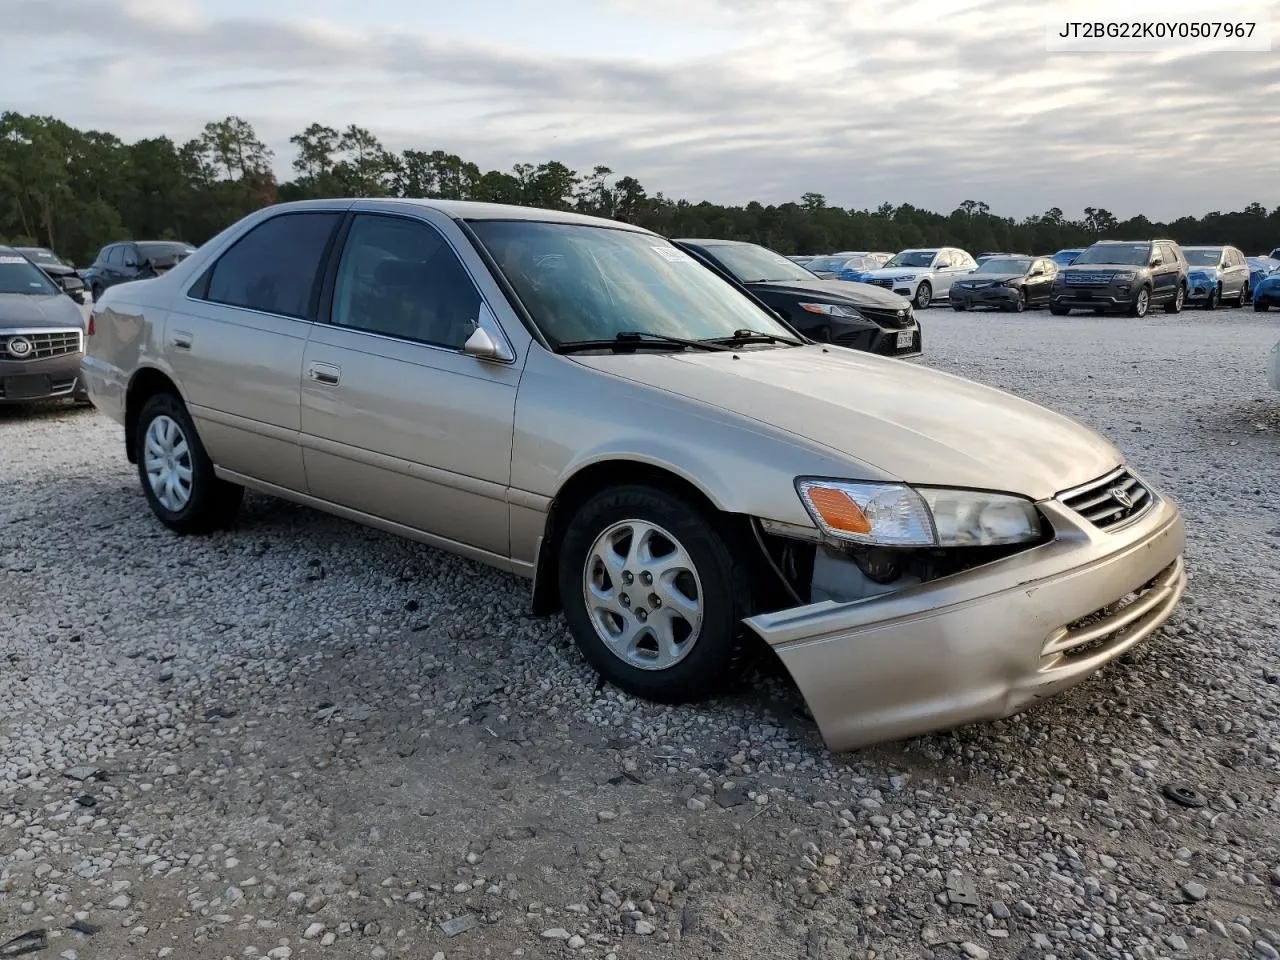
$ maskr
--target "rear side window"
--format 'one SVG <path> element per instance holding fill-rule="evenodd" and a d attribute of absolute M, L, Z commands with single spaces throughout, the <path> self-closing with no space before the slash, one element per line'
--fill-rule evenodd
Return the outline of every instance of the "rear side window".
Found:
<path fill-rule="evenodd" d="M 218 259 L 208 276 L 206 290 L 192 294 L 212 302 L 300 319 L 308 318 L 329 243 L 342 214 L 334 212 L 304 212 L 284 214 L 272 218 L 254 228 Z M 196 288 L 206 286 L 203 280 Z"/>

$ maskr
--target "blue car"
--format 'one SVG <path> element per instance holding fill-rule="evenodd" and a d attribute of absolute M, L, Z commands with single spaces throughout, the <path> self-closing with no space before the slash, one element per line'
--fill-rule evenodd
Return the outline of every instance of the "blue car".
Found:
<path fill-rule="evenodd" d="M 1276 269 L 1268 274 L 1262 276 L 1253 287 L 1252 293 L 1255 312 L 1266 312 L 1271 306 L 1280 307 L 1280 269 Z M 1259 259 L 1271 259 L 1269 258 L 1255 258 Z"/>
<path fill-rule="evenodd" d="M 1250 273 L 1249 288 L 1251 292 L 1257 290 L 1263 279 L 1280 269 L 1280 259 L 1264 256 L 1246 258 Z"/>
<path fill-rule="evenodd" d="M 1068 266 L 1083 252 L 1085 248 L 1072 248 L 1060 250 L 1052 255 L 1051 259 L 1059 266 Z"/>
<path fill-rule="evenodd" d="M 864 276 L 870 272 L 879 269 L 883 264 L 877 257 L 866 255 L 862 255 L 849 258 L 838 273 L 837 278 L 844 281 L 859 282 L 864 282 Z"/>

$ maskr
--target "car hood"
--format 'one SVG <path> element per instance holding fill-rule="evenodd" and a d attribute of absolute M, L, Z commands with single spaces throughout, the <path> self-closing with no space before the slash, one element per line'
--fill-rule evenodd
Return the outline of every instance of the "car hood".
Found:
<path fill-rule="evenodd" d="M 1000 283 L 1016 280 L 1023 280 L 1027 279 L 1025 274 L 1011 273 L 976 273 L 969 276 L 964 280 L 959 282 L 975 282 L 990 281 Z"/>
<path fill-rule="evenodd" d="M 749 289 L 760 292 L 767 291 L 796 296 L 812 296 L 823 302 L 860 306 L 877 307 L 888 310 L 905 310 L 911 303 L 905 298 L 870 284 L 839 280 L 814 279 L 810 281 L 778 281 L 750 284 Z"/>
<path fill-rule="evenodd" d="M 1008 491 L 1039 500 L 1102 476 L 1124 460 L 1116 447 L 1098 433 L 1069 418 L 999 390 L 915 364 L 854 351 L 808 347 L 740 351 L 736 360 L 728 353 L 581 355 L 573 359 L 597 370 L 749 418 L 843 454 L 888 476 L 911 483 Z"/>
<path fill-rule="evenodd" d="M 50 295 L 0 294 L 0 328 L 26 328 L 67 327 L 84 328 L 83 316 L 78 306 L 68 297 L 62 294 Z"/>
<path fill-rule="evenodd" d="M 1076 263 L 1059 268 L 1059 274 L 1070 273 L 1122 272 L 1127 271 L 1140 272 L 1148 268 L 1141 265 L 1111 264 L 1098 263 L 1094 264 L 1080 264 Z"/>
<path fill-rule="evenodd" d="M 870 277 L 876 277 L 891 278 L 901 276 L 917 276 L 930 273 L 932 271 L 927 267 L 895 267 L 885 268 L 881 268 L 865 271 L 862 275 Z"/>

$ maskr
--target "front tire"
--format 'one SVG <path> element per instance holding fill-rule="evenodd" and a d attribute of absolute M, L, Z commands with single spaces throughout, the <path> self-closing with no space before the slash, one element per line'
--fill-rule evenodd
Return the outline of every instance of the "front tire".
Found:
<path fill-rule="evenodd" d="M 1181 313 L 1185 302 L 1186 289 L 1184 285 L 1179 284 L 1176 291 L 1174 299 L 1164 305 L 1164 312 L 1171 314 L 1177 314 Z"/>
<path fill-rule="evenodd" d="M 602 491 L 584 504 L 569 522 L 560 551 L 559 583 L 566 620 L 583 657 L 608 681 L 631 695 L 664 703 L 692 702 L 717 694 L 743 673 L 746 639 L 740 621 L 751 612 L 750 580 L 740 551 L 699 508 L 681 497 L 644 485 L 626 485 Z"/>
<path fill-rule="evenodd" d="M 185 405 L 174 393 L 157 393 L 146 401 L 139 416 L 135 434 L 138 472 L 144 494 L 153 512 L 162 523 L 179 534 L 203 534 L 229 526 L 237 514 L 244 488 L 218 479 Z"/>
<path fill-rule="evenodd" d="M 1049 309 L 1051 314 L 1057 316 L 1065 316 L 1069 315 L 1071 311 L 1070 308 L 1057 305 L 1051 303 Z"/>
<path fill-rule="evenodd" d="M 921 281 L 913 301 L 915 305 L 916 309 L 925 309 L 929 307 L 932 301 L 933 293 L 932 287 L 929 281 Z"/>
<path fill-rule="evenodd" d="M 1024 312 L 1027 306 L 1027 300 L 1025 291 L 1019 290 L 1015 301 L 1010 308 L 1012 312 L 1019 313 Z"/>
<path fill-rule="evenodd" d="M 1137 318 L 1142 318 L 1147 315 L 1150 305 L 1150 289 L 1144 285 L 1138 292 L 1129 310 L 1131 316 Z"/>

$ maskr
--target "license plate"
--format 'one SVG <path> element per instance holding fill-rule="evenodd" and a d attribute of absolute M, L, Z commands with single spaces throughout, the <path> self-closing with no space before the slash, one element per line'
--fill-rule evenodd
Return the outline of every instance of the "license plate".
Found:
<path fill-rule="evenodd" d="M 897 348 L 900 349 L 910 348 L 914 342 L 914 330 L 902 330 L 897 333 Z"/>
<path fill-rule="evenodd" d="M 5 399 L 40 399 L 48 396 L 52 390 L 49 376 L 27 375 L 8 377 L 4 379 Z"/>

